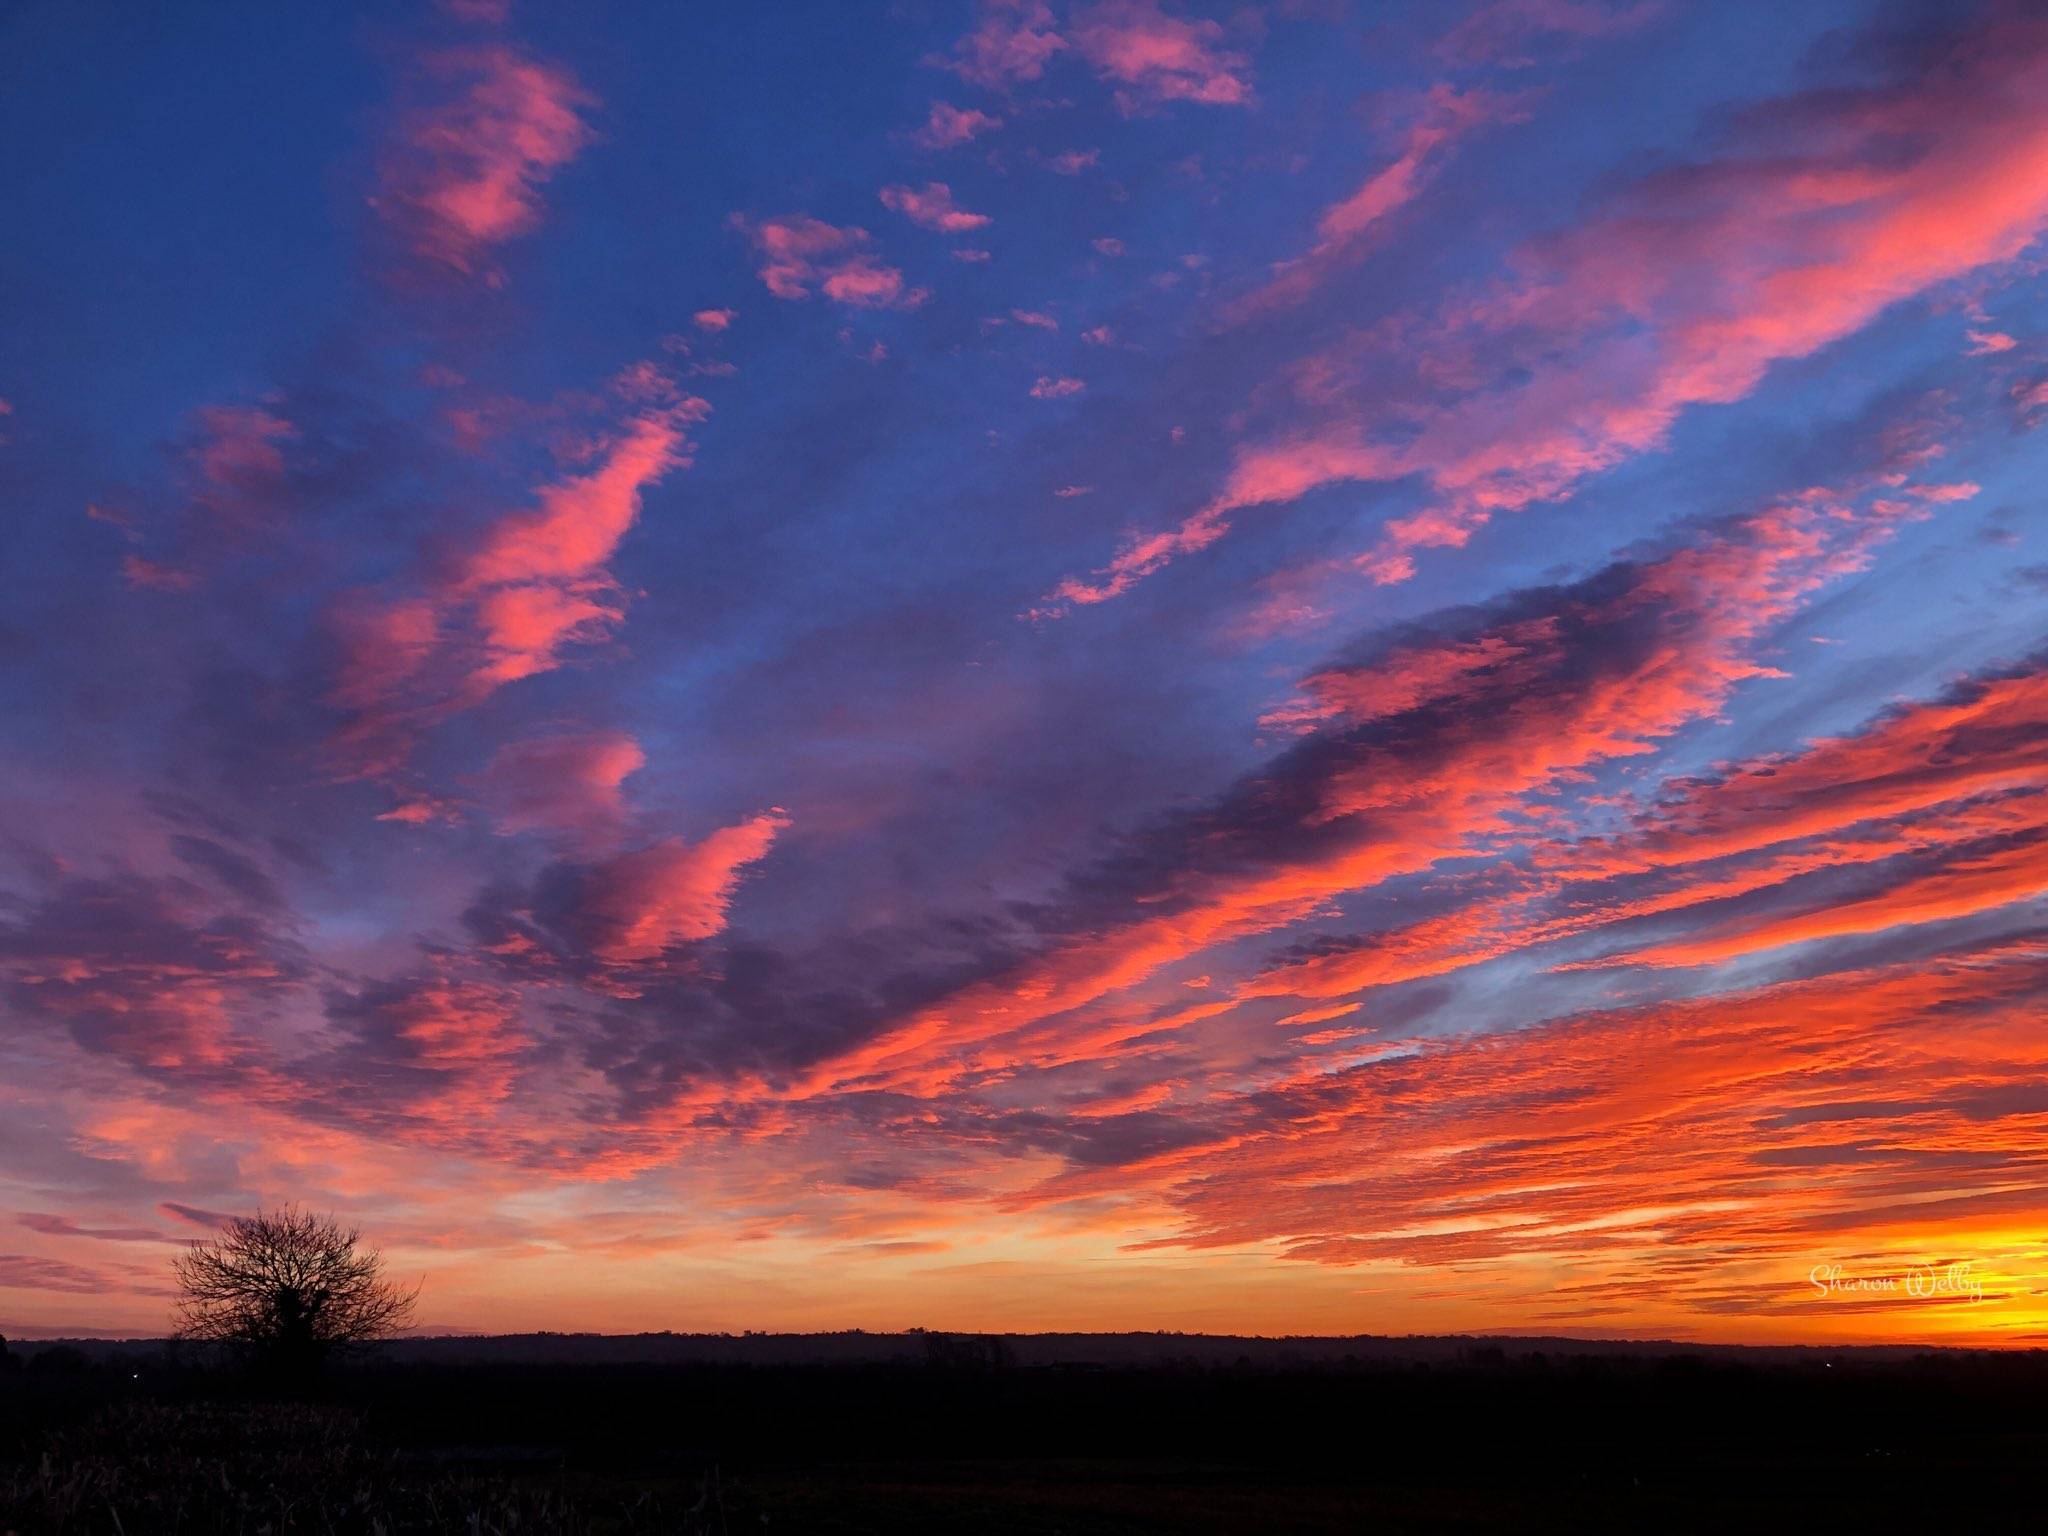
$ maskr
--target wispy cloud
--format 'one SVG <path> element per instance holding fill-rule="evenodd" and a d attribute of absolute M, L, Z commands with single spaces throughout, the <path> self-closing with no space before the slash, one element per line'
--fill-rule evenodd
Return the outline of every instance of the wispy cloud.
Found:
<path fill-rule="evenodd" d="M 1221 490 L 1175 529 L 1137 539 L 1097 573 L 1061 584 L 1054 602 L 1090 602 L 1117 595 L 1180 555 L 1208 547 L 1243 509 L 1292 502 L 1327 484 L 1420 477 L 1433 492 L 1424 508 L 1393 520 L 1356 568 L 1375 582 L 1405 580 L 1420 549 L 1461 546 L 1496 514 L 1567 496 L 1588 477 L 1660 444 L 1683 411 L 1744 398 L 1774 364 L 1808 355 L 1863 328 L 1891 305 L 2018 255 L 2048 221 L 2048 187 L 2033 152 L 2048 126 L 2026 86 L 2048 46 L 2048 34 L 2033 20 L 2009 15 L 1980 30 L 1934 43 L 1896 79 L 1850 92 L 1817 89 L 1756 107 L 1721 155 L 1654 174 L 1617 193 L 1593 217 L 1521 252 L 1510 277 L 1434 317 L 1407 346 L 1425 357 L 1450 353 L 1475 369 L 1466 386 L 1432 409 L 1421 431 L 1392 431 L 1412 416 L 1412 405 L 1345 385 L 1386 361 L 1369 336 L 1344 343 L 1316 361 L 1308 424 L 1242 447 Z M 1775 153 L 1776 136 L 1796 128 L 1815 149 L 1796 161 Z"/>
<path fill-rule="evenodd" d="M 958 107 L 942 101 L 932 103 L 926 123 L 912 134 L 912 140 L 921 148 L 935 151 L 958 147 L 1002 127 L 1002 119 L 977 109 Z"/>
<path fill-rule="evenodd" d="M 772 295 L 785 300 L 805 300 L 818 294 L 856 308 L 914 307 L 929 298 L 928 290 L 908 286 L 900 269 L 886 264 L 874 253 L 869 232 L 857 226 L 837 227 L 803 214 L 756 220 L 735 213 L 730 222 L 754 244 L 762 259 L 759 276 Z"/>
<path fill-rule="evenodd" d="M 1220 23 L 1169 12 L 1159 0 L 1100 0 L 1078 12 L 1072 28 L 1073 44 L 1103 77 L 1117 83 L 1116 101 L 1127 114 L 1176 100 L 1219 106 L 1248 106 L 1254 98 L 1247 58 L 1225 45 L 1225 30 Z"/>
<path fill-rule="evenodd" d="M 1569 56 L 1589 43 L 1638 31 L 1667 13 L 1663 0 L 1488 0 L 1450 30 L 1436 48 L 1440 57 L 1455 63 L 1524 69 L 1537 63 Z"/>
<path fill-rule="evenodd" d="M 989 216 L 962 209 L 955 204 L 949 187 L 944 183 L 926 182 L 921 189 L 899 184 L 881 188 L 879 199 L 885 207 L 903 215 L 922 227 L 949 233 L 960 233 L 986 227 L 993 221 Z"/>
<path fill-rule="evenodd" d="M 559 667 L 566 649 L 606 639 L 623 614 L 623 599 L 605 566 L 639 514 L 644 491 L 690 460 L 689 430 L 709 414 L 709 405 L 657 373 L 630 373 L 635 409 L 602 443 L 596 468 L 543 485 L 530 509 L 507 513 L 483 528 L 469 551 L 421 580 L 391 589 L 348 593 L 331 612 L 335 659 L 326 701 L 345 717 L 329 749 L 338 770 L 354 777 L 381 777 L 403 766 L 419 734 L 510 684 Z"/>
<path fill-rule="evenodd" d="M 443 270 L 496 283 L 502 277 L 492 260 L 495 249 L 535 228 L 541 216 L 540 188 L 585 147 L 593 135 L 583 113 L 595 103 L 567 71 L 503 44 L 486 44 L 429 54 L 419 61 L 414 90 L 423 99 L 406 110 L 384 155 L 373 205 L 412 255 Z"/>
<path fill-rule="evenodd" d="M 1059 32 L 1051 8 L 1041 0 L 982 0 L 977 26 L 959 41 L 946 65 L 970 82 L 992 88 L 1039 80 L 1050 60 L 1069 45 Z"/>

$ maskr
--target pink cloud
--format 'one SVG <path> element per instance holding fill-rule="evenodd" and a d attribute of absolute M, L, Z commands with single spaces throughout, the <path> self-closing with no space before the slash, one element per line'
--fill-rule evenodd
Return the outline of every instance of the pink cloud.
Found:
<path fill-rule="evenodd" d="M 505 834 L 533 831 L 566 833 L 584 841 L 600 841 L 615 833 L 625 818 L 620 786 L 645 764 L 645 755 L 633 737 L 617 730 L 593 732 L 556 735 L 510 743 L 498 750 L 482 777 L 484 798 L 492 810 L 497 830 Z"/>
<path fill-rule="evenodd" d="M 1409 329 L 1391 350 L 1380 332 L 1349 340 L 1297 371 L 1301 395 L 1322 419 L 1237 450 L 1237 463 L 1220 492 L 1175 529 L 1138 540 L 1089 580 L 1069 580 L 1054 597 L 1073 602 L 1113 596 L 1179 554 L 1206 547 L 1247 507 L 1287 503 L 1329 483 L 1417 478 L 1432 494 L 1422 510 L 1393 521 L 1355 568 L 1376 581 L 1404 580 L 1420 548 L 1461 546 L 1495 514 L 1569 496 L 1585 478 L 1658 445 L 1686 409 L 1741 400 L 1776 362 L 1807 356 L 1859 330 L 1887 308 L 1945 281 L 2015 258 L 2048 224 L 2048 116 L 2039 87 L 2048 66 L 2048 20 L 2010 13 L 1952 47 L 1945 67 L 1851 94 L 1823 90 L 1758 109 L 1759 140 L 1739 140 L 1723 158 L 1654 175 L 1617 194 L 1596 218 L 1519 253 L 1512 278 Z M 1422 363 L 1411 400 L 1384 386 L 1395 353 Z M 1789 158 L 1779 148 L 1793 131 L 1812 151 Z"/>
<path fill-rule="evenodd" d="M 460 585 L 467 590 L 547 580 L 570 580 L 591 575 L 609 557 L 638 514 L 641 490 L 684 461 L 685 430 L 708 416 L 709 406 L 692 397 L 636 415 L 608 446 L 598 467 L 586 474 L 567 478 L 541 489 L 535 509 L 508 515 L 493 525 L 461 565 Z"/>
<path fill-rule="evenodd" d="M 1052 12 L 1042 0 L 983 0 L 981 19 L 975 29 L 958 42 L 948 66 L 970 82 L 991 88 L 1002 88 L 1014 83 L 1039 79 L 1051 58 L 1069 45 L 1058 33 Z"/>
<path fill-rule="evenodd" d="M 1085 391 L 1086 385 L 1084 381 L 1069 377 L 1040 376 L 1029 389 L 1031 398 L 1044 400 L 1070 397 Z"/>
<path fill-rule="evenodd" d="M 283 473 L 283 459 L 278 444 L 299 436 L 292 424 L 261 408 L 214 406 L 202 408 L 196 415 L 204 436 L 191 455 L 194 465 L 210 486 L 226 490 L 273 481 Z"/>
<path fill-rule="evenodd" d="M 296 946 L 270 932 L 262 917 L 246 909 L 244 892 L 186 879 L 108 878 L 68 885 L 12 924 L 0 939 L 0 974 L 9 989 L 9 1018 L 25 1028 L 38 1019 L 62 1026 L 84 1047 L 154 1073 L 214 1072 L 247 1058 L 263 1019 L 295 982 L 304 960 Z"/>
<path fill-rule="evenodd" d="M 710 414 L 705 400 L 678 392 L 665 375 L 635 369 L 622 374 L 616 389 L 638 405 L 623 426 L 603 442 L 594 468 L 541 487 L 532 508 L 505 514 L 481 530 L 470 549 L 418 590 L 392 595 L 357 593 L 343 600 L 329 617 L 337 651 L 327 701 L 348 717 L 332 745 L 337 768 L 349 777 L 382 777 L 402 765 L 419 733 L 515 681 L 558 668 L 567 647 L 606 639 L 623 615 L 623 601 L 605 566 L 639 515 L 644 491 L 690 459 L 689 429 Z"/>
<path fill-rule="evenodd" d="M 441 99 L 408 112 L 384 158 L 374 204 L 416 256 L 465 276 L 481 275 L 496 281 L 488 253 L 537 225 L 540 215 L 539 188 L 578 154 L 592 136 L 581 112 L 595 103 L 567 72 L 507 46 L 491 45 L 440 52 L 422 60 L 421 73 L 428 90 Z"/>
<path fill-rule="evenodd" d="M 1492 0 L 1460 23 L 1438 45 L 1439 56 L 1462 64 L 1517 68 L 1530 66 L 1544 57 L 1567 56 L 1586 43 L 1634 31 L 1657 19 L 1666 9 L 1661 0 L 1523 0 Z"/>
<path fill-rule="evenodd" d="M 24 1213 L 17 1218 L 21 1225 L 45 1235 L 87 1238 L 108 1241 L 139 1242 L 155 1242 L 168 1241 L 163 1234 L 148 1228 L 128 1228 L 82 1227 L 69 1218 L 57 1213 Z"/>
<path fill-rule="evenodd" d="M 1189 19 L 1167 13 L 1157 0 L 1102 0 L 1079 14 L 1072 29 L 1074 44 L 1103 77 L 1119 82 L 1117 105 L 1128 114 L 1169 100 L 1184 100 L 1212 105 L 1249 105 L 1253 98 L 1245 57 L 1220 47 L 1225 29 L 1214 21 Z"/>
<path fill-rule="evenodd" d="M 493 987 L 438 977 L 414 982 L 385 1005 L 378 1022 L 393 1032 L 409 1062 L 454 1080 L 437 1085 L 429 1105 L 435 1118 L 453 1120 L 506 1098 L 513 1086 L 508 1059 L 520 1050 L 515 998 Z"/>
<path fill-rule="evenodd" d="M 914 307 L 929 297 L 928 290 L 907 287 L 900 270 L 882 263 L 870 249 L 871 235 L 858 226 L 837 227 L 803 214 L 756 220 L 735 213 L 729 221 L 752 241 L 762 257 L 759 278 L 775 297 L 802 301 L 821 291 L 826 297 L 853 307 Z"/>
<path fill-rule="evenodd" d="M 409 826 L 425 826 L 436 822 L 450 824 L 460 821 L 464 809 L 461 802 L 422 793 L 409 794 L 375 816 L 373 820 Z"/>
<path fill-rule="evenodd" d="M 875 267 L 862 263 L 856 263 L 830 273 L 824 280 L 823 291 L 827 297 L 853 307 L 914 307 L 928 296 L 926 290 L 905 288 L 900 272 L 895 269 Z"/>
<path fill-rule="evenodd" d="M 1331 272 L 1358 259 L 1392 215 L 1415 199 L 1435 176 L 1454 144 L 1482 126 L 1523 121 L 1527 115 L 1521 100 L 1477 90 L 1462 92 L 1440 85 L 1428 92 L 1416 121 L 1407 130 L 1397 158 L 1368 177 L 1350 196 L 1326 209 L 1318 222 L 1316 243 L 1303 255 L 1279 266 L 1272 281 L 1233 307 L 1231 318 L 1240 319 L 1259 311 L 1300 301 L 1324 281 Z"/>
<path fill-rule="evenodd" d="M 1620 834 L 1569 841 L 1541 828 L 1528 853 L 1541 878 L 1343 947 L 1267 970 L 1256 985 L 1267 995 L 1330 997 L 1444 972 L 1517 950 L 1669 912 L 1699 912 L 1683 939 L 1648 942 L 1563 968 L 1700 963 L 1785 944 L 1973 913 L 2027 898 L 2039 890 L 2048 825 L 2048 751 L 2036 743 L 2048 708 L 2048 678 L 2038 666 L 1970 680 L 1937 702 L 1900 706 L 1849 736 L 1815 740 L 1796 752 L 1721 766 L 1709 777 L 1667 782 L 1656 800 L 1627 814 Z M 1302 698 L 1265 722 L 1314 730 L 1332 720 L 1359 723 L 1452 704 L 1554 644 L 1558 626 L 1552 616 L 1452 645 L 1434 643 L 1393 651 L 1366 667 L 1340 667 L 1305 679 Z M 1854 570 L 1870 546 L 1866 537 L 1820 563 L 1821 573 Z M 1865 527 L 1877 539 L 1897 523 L 1882 497 L 1872 497 Z M 1816 889 L 1807 878 L 1829 870 L 1855 874 L 1857 881 Z M 1848 509 L 1816 502 L 1806 516 L 1841 517 Z M 1673 564 L 1671 575 L 1689 581 L 1698 571 Z"/>
<path fill-rule="evenodd" d="M 357 1025 L 424 1083 L 402 1105 L 408 1137 L 428 1145 L 462 1145 L 475 1141 L 482 1123 L 512 1096 L 517 1060 L 527 1045 L 515 994 L 485 983 L 433 975 L 382 987 L 355 1009 Z"/>
<path fill-rule="evenodd" d="M 736 317 L 737 311 L 730 308 L 713 308 L 696 311 L 692 318 L 694 323 L 700 330 L 713 333 L 722 332 L 728 329 Z"/>
<path fill-rule="evenodd" d="M 1002 126 L 1002 119 L 976 109 L 963 109 L 942 101 L 932 103 L 926 124 L 911 135 L 912 141 L 922 148 L 935 151 L 959 146 Z"/>
<path fill-rule="evenodd" d="M 927 182 L 921 190 L 900 184 L 884 187 L 878 195 L 884 206 L 903 215 L 922 227 L 949 233 L 960 233 L 985 227 L 992 222 L 989 216 L 964 210 L 954 205 L 950 188 L 943 182 Z"/>
<path fill-rule="evenodd" d="M 181 593 L 191 591 L 197 584 L 198 576 L 192 571 L 129 554 L 123 557 L 121 568 L 123 578 L 130 586 L 164 592 Z"/>
<path fill-rule="evenodd" d="M 1100 254 L 1111 257 L 1120 257 L 1125 254 L 1126 247 L 1122 241 L 1114 237 L 1099 237 L 1091 242 L 1094 249 Z"/>
<path fill-rule="evenodd" d="M 594 642 L 607 636 L 623 615 L 609 588 L 599 584 L 540 582 L 485 590 L 475 600 L 475 618 L 484 649 L 469 675 L 470 687 L 481 696 L 509 683 L 549 671 L 560 665 L 560 653 L 571 644 Z"/>
<path fill-rule="evenodd" d="M 119 1280 L 103 1271 L 40 1256 L 0 1253 L 0 1283 L 23 1290 L 44 1290 L 88 1296 L 103 1296 L 120 1288 Z"/>
<path fill-rule="evenodd" d="M 201 1228 L 218 1228 L 227 1226 L 234 1218 L 228 1214 L 165 1200 L 157 1208 L 167 1215 Z"/>
<path fill-rule="evenodd" d="M 1229 512 L 1239 506 L 1294 499 L 1333 480 L 1377 478 L 1386 473 L 1392 456 L 1375 449 L 1307 438 L 1270 444 L 1254 452 L 1242 453 L 1217 501 L 1173 529 L 1134 538 L 1091 578 L 1068 577 L 1055 588 L 1041 612 L 1055 614 L 1068 604 L 1090 605 L 1114 598 L 1178 557 L 1205 549 L 1229 532 Z"/>
<path fill-rule="evenodd" d="M 1100 150 L 1092 148 L 1084 151 L 1074 150 L 1066 151 L 1042 161 L 1046 168 L 1060 175 L 1074 176 L 1099 164 Z"/>
<path fill-rule="evenodd" d="M 2015 338 L 2003 332 L 1970 330 L 1966 335 L 1971 345 L 1968 350 L 1971 356 L 1993 355 L 2013 350 L 2018 344 Z"/>
<path fill-rule="evenodd" d="M 1462 633 L 1398 656 L 1386 678 L 1375 660 L 1341 668 L 1314 687 L 1332 723 L 1315 750 L 1296 748 L 1234 792 L 1242 833 L 1222 814 L 1203 817 L 1199 851 L 1123 923 L 1096 930 L 918 1012 L 815 1070 L 804 1091 L 885 1084 L 920 1094 L 942 1092 L 965 1072 L 1102 1059 L 1192 1019 L 1099 1013 L 1089 1006 L 1224 943 L 1294 925 L 1342 894 L 1370 889 L 1494 847 L 1536 798 L 1600 765 L 1642 755 L 1686 725 L 1714 717 L 1741 683 L 1766 671 L 1751 656 L 1760 639 L 1826 583 L 1859 566 L 1872 546 L 1897 526 L 1822 497 L 1764 510 L 1658 559 L 1623 563 L 1568 590 L 1536 589 Z M 1235 1005 L 1226 999 L 1201 1005 L 1206 1018 Z"/>
<path fill-rule="evenodd" d="M 789 821 L 785 813 L 772 811 L 717 831 L 694 845 L 676 837 L 621 856 L 593 868 L 579 918 L 589 934 L 592 952 L 609 962 L 626 963 L 653 960 L 672 945 L 710 938 L 725 928 L 729 905 L 745 868 L 763 858 Z"/>
<path fill-rule="evenodd" d="M 282 513 L 286 467 L 282 446 L 299 438 L 298 428 L 263 407 L 207 406 L 194 413 L 199 435 L 187 451 L 187 460 L 197 481 L 197 500 L 220 524 L 244 534 L 273 521 Z"/>
<path fill-rule="evenodd" d="M 1060 328 L 1057 320 L 1045 312 L 1019 309 L 1012 309 L 1011 318 L 1021 325 L 1056 332 Z"/>
<path fill-rule="evenodd" d="M 337 663 L 328 701 L 348 711 L 370 709 L 425 666 L 441 637 L 442 616 L 436 600 L 425 596 L 394 600 L 357 598 L 343 603 L 329 618 L 337 646 Z"/>
<path fill-rule="evenodd" d="M 637 415 L 611 445 L 597 469 L 544 487 L 535 510 L 508 515 L 489 530 L 460 569 L 453 592 L 472 601 L 485 650 L 472 679 L 485 690 L 556 667 L 565 644 L 601 637 L 617 622 L 620 611 L 604 566 L 639 513 L 642 491 L 687 460 L 687 429 L 708 414 L 709 407 L 695 396 Z"/>
<path fill-rule="evenodd" d="M 300 438 L 299 428 L 273 411 L 261 406 L 213 405 L 192 412 L 192 430 L 181 445 L 184 486 L 189 495 L 178 558 L 148 558 L 132 552 L 121 561 L 122 577 L 130 586 L 168 592 L 187 592 L 198 584 L 210 558 L 229 548 L 275 537 L 294 505 L 285 448 Z M 87 517 L 119 528 L 130 545 L 143 542 L 135 518 L 124 512 L 88 505 Z"/>

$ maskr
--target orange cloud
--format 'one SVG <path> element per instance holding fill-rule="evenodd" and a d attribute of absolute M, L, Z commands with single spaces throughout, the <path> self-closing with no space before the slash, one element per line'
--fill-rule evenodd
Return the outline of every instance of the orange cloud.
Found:
<path fill-rule="evenodd" d="M 255 918 L 209 895 L 191 881 L 110 879 L 69 881 L 0 930 L 0 978 L 11 1009 L 22 1021 L 48 1020 L 63 1028 L 86 1051 L 113 1056 L 147 1072 L 203 1075 L 227 1071 L 246 1056 L 250 1034 L 298 975 L 304 957 Z"/>
<path fill-rule="evenodd" d="M 384 1077 L 382 1102 L 364 1108 L 365 1129 L 380 1121 L 427 1145 L 478 1146 L 490 1143 L 494 1119 L 513 1094 L 518 1059 L 528 1046 L 514 996 L 476 981 L 432 976 L 380 986 L 340 1008 L 340 1019 L 367 1043 L 374 1066 L 363 1068 Z"/>
<path fill-rule="evenodd" d="M 1899 926 L 1951 920 L 2048 894 L 2048 828 L 2038 796 L 2028 818 L 2034 825 L 2017 839 L 1989 839 L 1951 851 L 1939 867 L 1899 878 L 1879 892 L 1861 899 L 1835 900 L 1791 914 L 1748 918 L 1707 926 L 1694 937 L 1624 952 L 1603 963 L 1660 966 L 1686 966 L 1716 963 L 1758 951 L 1817 939 L 1874 933 Z"/>
<path fill-rule="evenodd" d="M 2048 718 L 2048 675 L 2038 665 L 1962 685 L 1943 701 L 1904 706 L 1850 736 L 1818 740 L 1801 751 L 1732 766 L 1712 779 L 1676 782 L 1619 835 L 1558 841 L 1534 825 L 1524 836 L 1536 875 L 1506 896 L 1486 898 L 1346 947 L 1272 968 L 1244 988 L 1247 996 L 1341 997 L 1656 916 L 1685 912 L 1693 925 L 1686 939 L 1647 942 L 1565 968 L 1708 964 L 1782 945 L 1968 916 L 2032 899 L 2048 886 L 2041 847 L 2048 834 L 2048 758 L 2041 745 Z M 1445 654 L 1454 676 L 1488 654 L 1469 645 Z M 1388 681 L 1405 700 L 1409 686 L 1397 671 Z M 1844 873 L 1855 871 L 1859 886 L 1843 889 Z"/>
<path fill-rule="evenodd" d="M 1953 1251 L 2039 1216 L 2042 1042 L 2031 1021 L 2048 962 L 2039 944 L 2023 943 L 1684 1002 L 1566 1016 L 1505 1034 L 1416 1041 L 1357 1068 L 1309 1073 L 1261 1090 L 1258 1121 L 1219 1111 L 1220 1134 L 1146 1172 L 1187 1223 L 1171 1244 L 1216 1247 L 1279 1243 L 1292 1256 L 1326 1263 L 1393 1262 L 1417 1278 L 1454 1266 L 1473 1283 L 1510 1285 L 1519 1260 L 1570 1280 L 1532 1320 L 1567 1317 L 1573 1294 L 1609 1285 L 1639 1323 L 1646 1309 L 1724 1337 L 1812 1298 L 1802 1285 L 1810 1265 L 1844 1253 Z M 1083 1175 L 1050 1184 L 1037 1198 L 1070 1198 L 1091 1182 Z M 1814 1330 L 1818 1319 L 1798 1315 L 1787 1330 Z M 1902 1332 L 1929 1326 L 1925 1319 L 1899 1317 Z"/>

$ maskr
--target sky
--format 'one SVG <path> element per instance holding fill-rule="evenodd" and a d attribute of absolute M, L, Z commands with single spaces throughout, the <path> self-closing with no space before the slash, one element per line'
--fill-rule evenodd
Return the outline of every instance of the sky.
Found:
<path fill-rule="evenodd" d="M 154 6 L 23 0 L 0 23 L 0 1332 L 160 1332 L 176 1245 L 285 1200 L 341 1214 L 423 1288 L 427 1331 L 909 1328 L 1344 1333 L 1487 1331 L 1731 1341 L 2042 1343 L 2048 1322 L 2048 353 L 2048 15 L 2038 5 L 1751 0 L 887 0 Z"/>

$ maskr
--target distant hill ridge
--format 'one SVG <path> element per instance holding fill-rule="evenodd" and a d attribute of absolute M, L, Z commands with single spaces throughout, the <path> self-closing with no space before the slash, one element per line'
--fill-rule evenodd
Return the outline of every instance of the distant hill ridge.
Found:
<path fill-rule="evenodd" d="M 1242 1363 L 1264 1368 L 1362 1363 L 1395 1364 L 1473 1364 L 1540 1354 L 1551 1357 L 1657 1358 L 1683 1355 L 1758 1363 L 1843 1358 L 1873 1361 L 1983 1352 L 1921 1345 L 1734 1345 L 1665 1340 L 1586 1339 L 1547 1335 L 1261 1336 L 1161 1332 L 1005 1334 L 925 1330 L 891 1333 L 845 1330 L 815 1333 L 673 1333 L 610 1334 L 541 1332 L 500 1335 L 443 1333 L 409 1336 L 375 1346 L 381 1358 L 416 1363 L 793 1364 L 977 1363 L 1023 1366 L 1145 1366 L 1176 1362 L 1221 1367 Z M 65 1342 L 97 1355 L 159 1349 L 166 1339 L 80 1337 L 31 1339 L 9 1334 L 11 1345 L 26 1355 Z"/>

